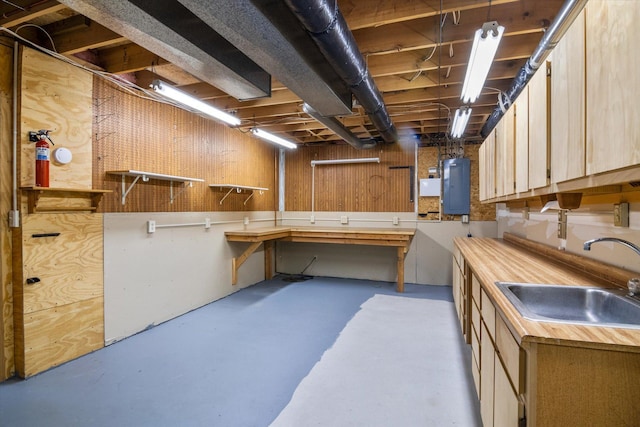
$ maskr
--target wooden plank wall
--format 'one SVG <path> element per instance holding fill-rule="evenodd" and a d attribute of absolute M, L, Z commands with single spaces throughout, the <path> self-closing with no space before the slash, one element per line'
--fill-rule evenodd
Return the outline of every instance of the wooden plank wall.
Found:
<path fill-rule="evenodd" d="M 11 208 L 11 194 L 12 180 L 11 173 L 12 156 L 11 147 L 12 87 L 13 51 L 10 40 L 2 38 L 0 42 L 0 209 L 3 219 L 0 223 L 0 371 L 0 381 L 13 376 L 14 366 L 14 351 L 12 282 L 11 247 L 11 233 L 5 215 Z"/>
<path fill-rule="evenodd" d="M 482 204 L 479 200 L 479 144 L 469 144 L 464 146 L 464 156 L 470 159 L 471 171 L 471 196 L 470 221 L 492 221 L 496 219 L 495 214 L 495 204 Z M 433 147 L 420 147 L 418 150 L 418 179 L 424 179 L 429 177 L 428 171 L 430 167 L 437 167 L 439 157 L 443 159 L 446 158 L 446 152 L 443 148 Z M 419 219 L 428 220 L 438 220 L 440 209 L 439 197 L 419 197 L 419 203 L 418 207 Z M 442 221 L 460 221 L 460 215 L 442 215 Z"/>
<path fill-rule="evenodd" d="M 95 189 L 108 189 L 114 192 L 104 196 L 100 206 L 102 212 L 270 211 L 276 210 L 278 194 L 276 180 L 277 149 L 272 145 L 212 120 L 204 118 L 169 105 L 140 98 L 124 92 L 114 85 L 96 77 L 94 81 L 93 160 L 93 184 Z M 202 179 L 206 182 L 195 182 L 192 188 L 186 188 L 181 184 L 174 184 L 174 193 L 184 190 L 171 204 L 169 182 L 154 180 L 142 183 L 140 179 L 128 195 L 124 207 L 121 203 L 121 177 L 105 173 L 113 170 L 135 170 Z M 231 193 L 220 206 L 220 201 L 228 190 L 210 189 L 208 184 L 234 184 L 270 188 L 263 195 L 255 194 L 245 206 L 246 194 Z M 126 178 L 127 187 L 133 179 Z"/>
<path fill-rule="evenodd" d="M 415 153 L 413 148 L 405 149 L 399 144 L 393 144 L 370 150 L 357 150 L 349 145 L 336 145 L 312 147 L 303 147 L 295 151 L 287 151 L 285 161 L 286 167 L 285 188 L 285 211 L 311 211 L 312 177 L 311 160 L 329 160 L 359 158 L 380 157 L 380 163 L 345 164 L 333 165 L 319 165 L 315 167 L 315 211 L 362 212 L 414 212 L 414 203 L 410 202 L 410 169 L 390 169 L 391 166 L 415 166 Z"/>

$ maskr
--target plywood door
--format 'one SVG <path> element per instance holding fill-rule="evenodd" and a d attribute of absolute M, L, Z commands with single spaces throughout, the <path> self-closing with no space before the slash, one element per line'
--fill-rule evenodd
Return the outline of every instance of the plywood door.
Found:
<path fill-rule="evenodd" d="M 101 214 L 61 214 L 30 214 L 23 218 L 21 250 L 21 270 L 16 276 L 19 281 L 15 283 L 16 297 L 16 368 L 21 376 L 27 377 L 102 347 L 104 343 L 103 286 L 103 226 Z"/>
<path fill-rule="evenodd" d="M 576 19 L 558 44 L 554 50 L 551 72 L 551 183 L 557 183 L 585 176 L 585 43 L 584 10 Z"/>
<path fill-rule="evenodd" d="M 531 79 L 528 85 L 529 99 L 528 113 L 529 139 L 529 153 L 528 157 L 529 165 L 529 188 L 532 189 L 548 186 L 549 154 L 549 100 L 547 71 L 548 61 L 540 67 Z"/>
<path fill-rule="evenodd" d="M 529 98 L 528 87 L 525 87 L 514 103 L 515 119 L 515 192 L 524 192 L 529 190 L 529 126 L 528 122 L 529 116 Z"/>
<path fill-rule="evenodd" d="M 640 115 L 640 55 L 640 32 L 637 27 L 640 20 L 640 2 L 624 0 L 588 2 L 586 12 L 586 76 L 587 107 L 586 112 L 587 132 L 586 175 L 608 171 L 628 166 L 640 164 L 640 127 L 638 123 Z"/>

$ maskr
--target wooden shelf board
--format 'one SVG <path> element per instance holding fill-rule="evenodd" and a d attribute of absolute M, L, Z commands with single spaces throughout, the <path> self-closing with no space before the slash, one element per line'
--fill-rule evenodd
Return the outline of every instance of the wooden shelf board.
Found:
<path fill-rule="evenodd" d="M 214 188 L 240 189 L 243 190 L 265 191 L 267 191 L 270 189 L 268 188 L 249 186 L 240 185 L 226 184 L 209 184 L 209 187 Z"/>
<path fill-rule="evenodd" d="M 119 170 L 117 171 L 107 171 L 106 173 L 108 174 L 125 176 L 136 177 L 148 177 L 146 178 L 161 180 L 177 182 L 204 182 L 204 179 L 170 175 L 142 171 L 132 170 Z"/>

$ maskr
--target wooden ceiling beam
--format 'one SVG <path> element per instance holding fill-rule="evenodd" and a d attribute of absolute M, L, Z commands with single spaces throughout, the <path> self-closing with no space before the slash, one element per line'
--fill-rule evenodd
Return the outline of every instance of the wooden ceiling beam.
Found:
<path fill-rule="evenodd" d="M 387 55 L 373 55 L 368 58 L 368 68 L 373 78 L 393 75 L 413 73 L 419 71 L 432 71 L 438 69 L 438 61 L 443 68 L 461 66 L 466 67 L 472 46 L 472 41 L 462 43 L 446 45 L 429 49 L 405 51 Z M 500 61 L 529 58 L 532 52 L 539 43 L 542 33 L 526 33 L 503 38 L 496 56 L 496 61 Z"/>
<path fill-rule="evenodd" d="M 33 1 L 15 1 L 11 2 L 21 6 L 26 10 L 21 10 L 12 6 L 10 10 L 5 11 L 3 7 L 1 18 L 0 16 L 0 26 L 7 28 L 13 28 L 43 16 L 59 12 L 67 8 L 66 6 L 56 1 L 51 0 L 51 1 L 38 2 L 29 8 L 29 4 L 33 4 Z"/>
<path fill-rule="evenodd" d="M 470 27 L 478 30 L 487 19 L 487 14 L 474 11 L 463 12 L 460 19 L 465 25 L 455 25 L 448 20 L 439 35 L 439 17 L 424 18 L 373 28 L 367 28 L 354 31 L 354 36 L 363 55 L 388 54 L 408 50 L 432 48 L 440 43 L 440 38 L 443 44 L 467 42 L 473 40 L 475 30 L 469 31 Z M 491 8 L 491 19 L 496 20 L 505 27 L 505 34 L 519 34 L 543 31 L 552 21 L 563 0 L 546 0 L 542 2 L 534 0 L 523 0 L 519 2 L 493 6 Z"/>
<path fill-rule="evenodd" d="M 58 52 L 67 55 L 73 54 L 87 50 L 103 48 L 126 42 L 126 38 L 103 26 L 93 21 L 87 20 L 87 26 L 78 28 L 74 31 L 63 31 L 52 36 Z"/>
<path fill-rule="evenodd" d="M 340 10 L 352 31 L 364 28 L 374 27 L 416 19 L 440 15 L 440 0 L 425 0 L 421 1 L 409 0 L 338 0 Z M 443 2 L 442 13 L 449 13 L 455 11 L 463 11 L 480 8 L 484 8 L 489 5 L 490 1 L 466 0 L 451 1 Z M 520 0 L 494 0 L 490 2 L 494 6 L 500 4 L 514 2 Z"/>
<path fill-rule="evenodd" d="M 99 51 L 99 57 L 100 65 L 107 71 L 116 74 L 135 72 L 151 68 L 157 65 L 168 64 L 169 62 L 155 54 L 133 43 L 105 49 Z"/>

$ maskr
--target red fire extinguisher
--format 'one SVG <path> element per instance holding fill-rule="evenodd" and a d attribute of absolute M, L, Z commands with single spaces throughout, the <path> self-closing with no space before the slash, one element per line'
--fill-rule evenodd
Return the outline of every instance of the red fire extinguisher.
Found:
<path fill-rule="evenodd" d="M 35 181 L 37 187 L 49 187 L 49 176 L 50 154 L 50 149 L 49 142 L 54 145 L 48 134 L 51 131 L 45 130 L 40 130 L 37 132 L 36 153 L 36 177 Z"/>

